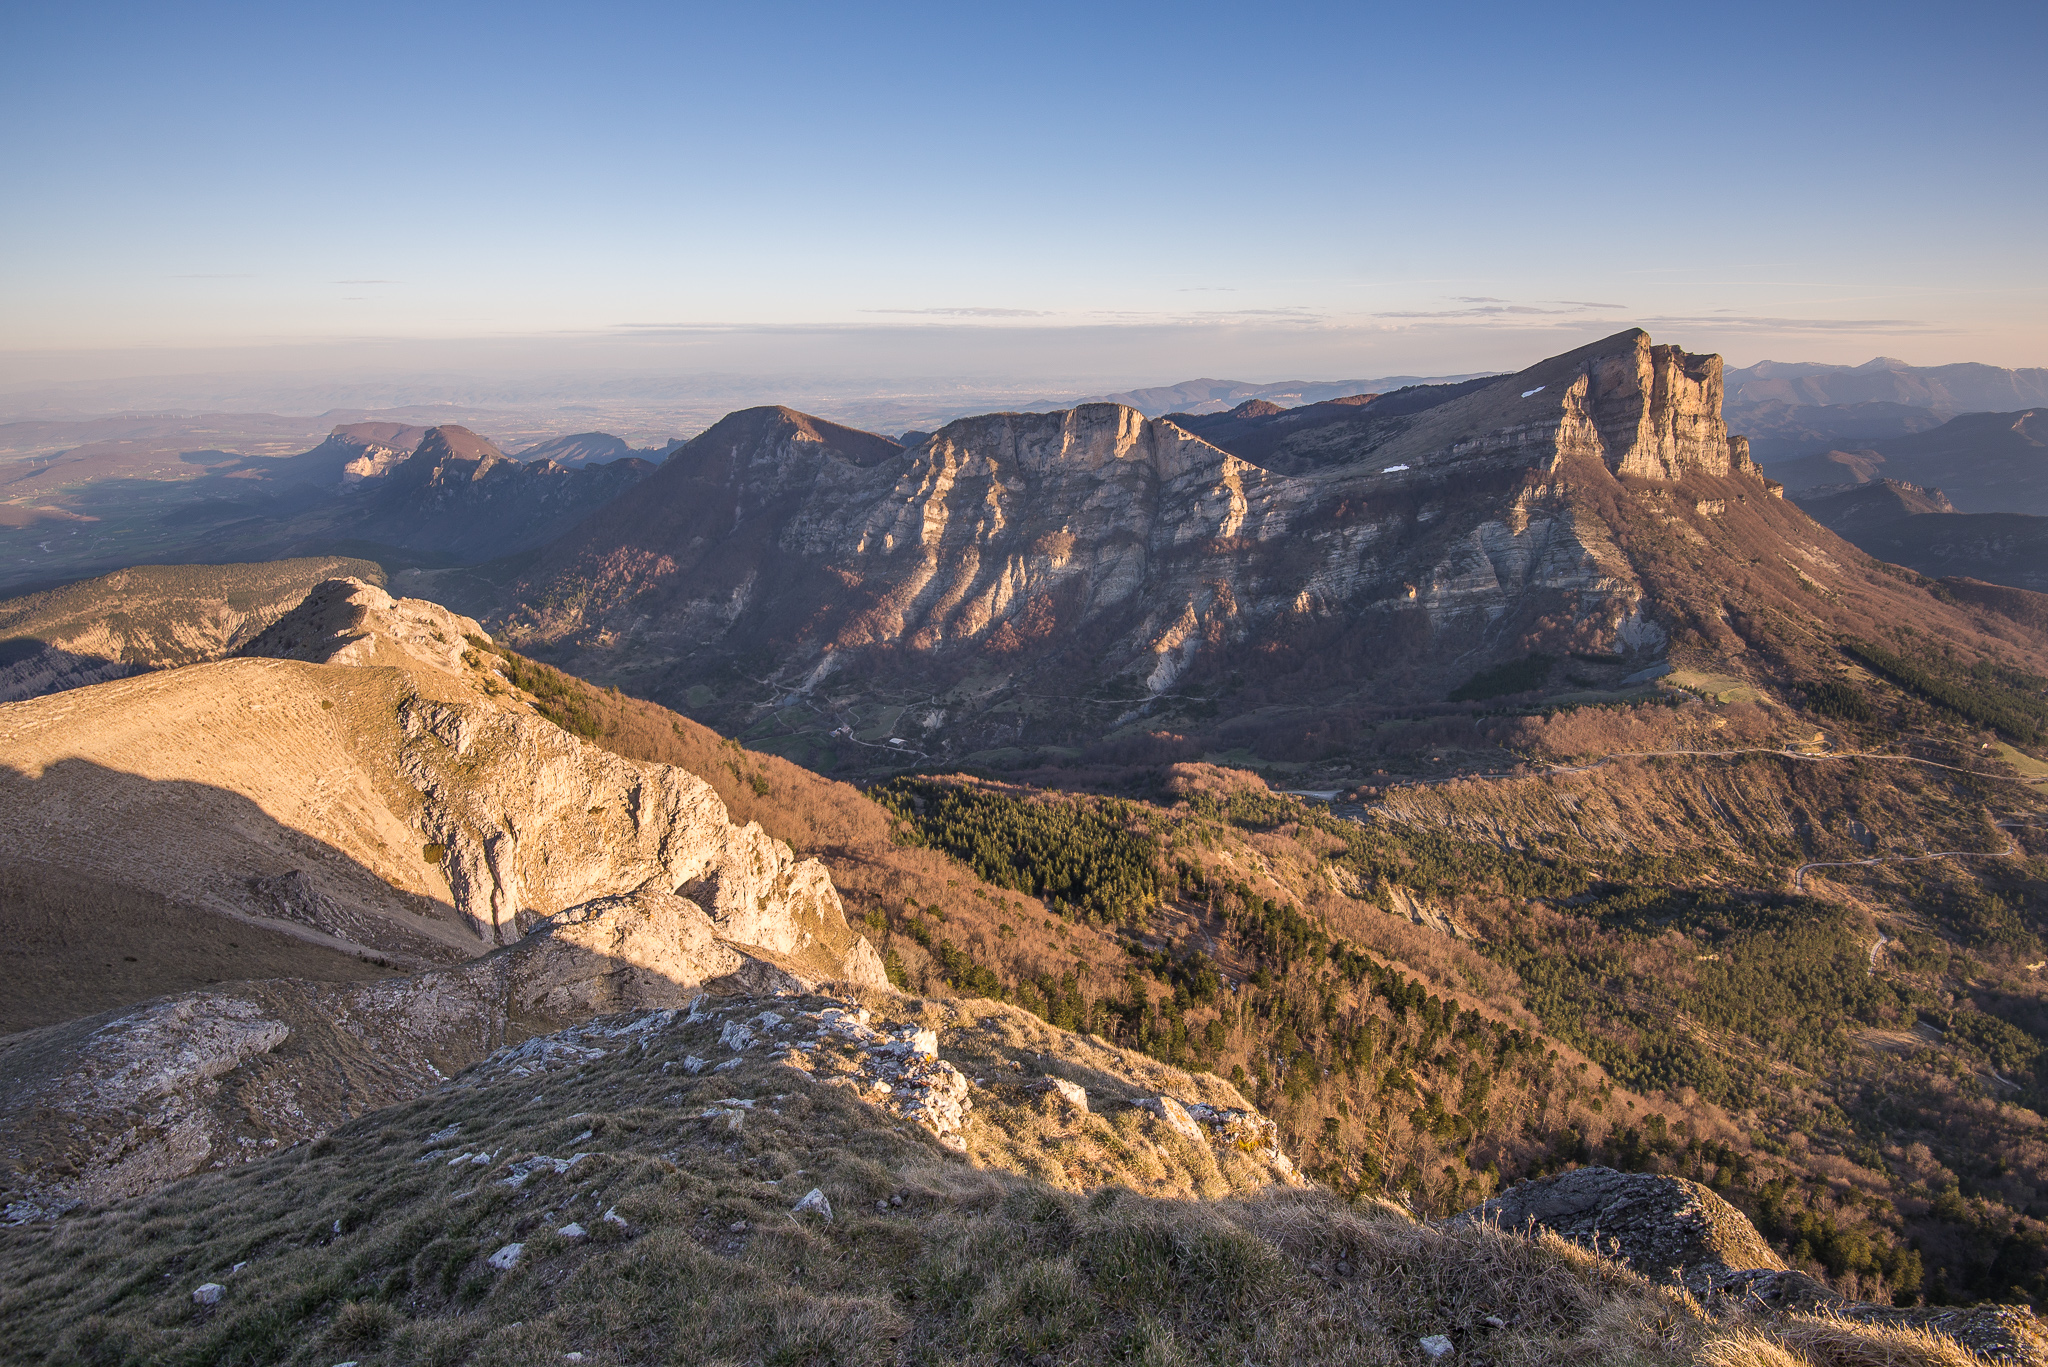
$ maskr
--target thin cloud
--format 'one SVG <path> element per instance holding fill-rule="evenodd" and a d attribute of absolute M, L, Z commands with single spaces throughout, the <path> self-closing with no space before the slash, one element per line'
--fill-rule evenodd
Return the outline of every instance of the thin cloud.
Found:
<path fill-rule="evenodd" d="M 1485 318 L 1511 316 L 1554 316 L 1569 313 L 1573 310 L 1543 308 L 1525 305 L 1489 304 L 1464 309 L 1427 311 L 1396 311 L 1376 313 L 1374 317 L 1390 319 L 1432 319 Z"/>
<path fill-rule="evenodd" d="M 174 275 L 168 278 L 191 280 L 225 280 L 258 278 L 254 275 L 246 273 L 192 273 Z"/>
<path fill-rule="evenodd" d="M 1604 309 L 1622 309 L 1627 307 L 1625 304 L 1562 300 L 1553 300 L 1544 302 L 1568 305 L 1581 308 Z"/>
<path fill-rule="evenodd" d="M 1952 331 L 1920 320 L 1795 318 L 1711 314 L 1699 316 L 1661 316 L 1641 320 L 1646 324 L 1666 326 L 1711 327 L 1774 332 L 1797 332 L 1936 333 Z"/>
<path fill-rule="evenodd" d="M 1050 313 L 1035 310 L 983 307 L 934 307 L 930 308 L 877 308 L 860 310 L 865 313 L 878 314 L 993 318 L 1048 317 Z"/>
<path fill-rule="evenodd" d="M 397 280 L 375 279 L 345 279 L 331 282 L 338 285 L 351 286 L 386 285 L 394 285 L 404 283 Z"/>

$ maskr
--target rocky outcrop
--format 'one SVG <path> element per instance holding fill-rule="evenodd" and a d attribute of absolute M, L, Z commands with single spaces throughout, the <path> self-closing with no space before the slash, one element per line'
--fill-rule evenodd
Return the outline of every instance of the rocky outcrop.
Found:
<path fill-rule="evenodd" d="M 2048 1364 L 2048 1337 L 2029 1310 L 2003 1306 L 1966 1309 L 1908 1308 L 1851 1302 L 1814 1277 L 1789 1269 L 1741 1212 L 1701 1184 L 1684 1179 L 1591 1167 L 1521 1184 L 1448 1222 L 1495 1224 L 1508 1231 L 1546 1231 L 1614 1259 L 1651 1279 L 1686 1288 L 1714 1314 L 1739 1315 L 1775 1312 L 1824 1315 L 1855 1322 L 1918 1328 L 1953 1340 L 1990 1362 Z"/>
<path fill-rule="evenodd" d="M 657 885 L 596 900 L 541 921 L 521 942 L 469 963 L 376 983 L 328 984 L 283 980 L 210 990 L 9 1037 L 0 1047 L 0 1074 L 10 1081 L 0 1104 L 0 1197 L 14 1221 L 54 1215 L 81 1202 L 138 1194 L 201 1169 L 237 1163 L 326 1132 L 357 1114 L 419 1094 L 502 1048 L 600 1015 L 684 1007 L 711 992 L 743 992 L 812 990 L 821 984 L 887 989 L 879 963 L 864 939 L 835 960 L 815 943 L 795 958 L 732 942 L 704 908 Z"/>
<path fill-rule="evenodd" d="M 320 664 L 359 666 L 424 667 L 460 675 L 469 638 L 483 632 L 478 623 L 425 600 L 395 599 L 380 586 L 355 577 L 335 577 L 314 584 L 282 618 L 241 647 L 237 654 L 253 658 L 291 659 Z"/>
<path fill-rule="evenodd" d="M 1542 1228 L 1595 1251 L 1615 1256 L 1642 1274 L 1702 1289 L 1714 1278 L 1735 1269 L 1783 1270 L 1785 1266 L 1742 1213 L 1703 1185 L 1685 1179 L 1628 1173 L 1593 1166 L 1516 1186 L 1457 1218 L 1498 1224 L 1506 1230 Z"/>

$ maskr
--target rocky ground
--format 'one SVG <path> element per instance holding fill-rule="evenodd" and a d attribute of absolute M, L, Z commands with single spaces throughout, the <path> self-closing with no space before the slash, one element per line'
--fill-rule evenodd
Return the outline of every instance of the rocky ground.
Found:
<path fill-rule="evenodd" d="M 1381 1202 L 1352 1207 L 1304 1184 L 1257 1146 L 1258 1117 L 1217 1079 L 1182 1073 L 989 1002 L 936 1002 L 871 991 L 857 996 L 705 997 L 689 1008 L 614 1016 L 503 1050 L 439 1088 L 259 1161 L 190 1179 L 154 1193 L 0 1231 L 0 1350 L 10 1361 L 397 1362 L 1144 1362 L 1958 1364 L 1975 1360 L 1943 1332 L 1698 1298 L 1627 1267 L 1632 1252 L 1688 1245 L 1754 1255 L 1754 1237 L 1721 1218 L 1705 1236 L 1685 1222 L 1699 1195 L 1683 1182 L 1587 1171 L 1528 1198 L 1543 1208 L 1428 1226 Z M 1634 1203 L 1602 1255 L 1510 1222 L 1526 1212 L 1576 1237 L 1620 1196 Z M 2030 1317 L 2009 1314 L 1979 1337 L 1995 1361 L 2048 1361 Z"/>

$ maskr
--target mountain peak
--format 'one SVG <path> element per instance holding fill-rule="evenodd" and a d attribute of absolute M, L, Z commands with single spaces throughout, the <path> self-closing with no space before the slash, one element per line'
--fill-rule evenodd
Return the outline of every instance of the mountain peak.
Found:
<path fill-rule="evenodd" d="M 483 478 L 495 467 L 514 462 L 494 443 L 464 427 L 447 425 L 428 428 L 411 457 L 392 472 L 393 484 L 404 486 L 442 486 L 476 481 Z"/>
<path fill-rule="evenodd" d="M 741 446 L 765 440 L 783 439 L 822 446 L 828 454 L 860 467 L 875 466 L 900 454 L 902 447 L 891 438 L 838 424 L 782 405 L 766 405 L 732 412 L 680 449 L 678 455 L 692 448 L 738 450 Z"/>

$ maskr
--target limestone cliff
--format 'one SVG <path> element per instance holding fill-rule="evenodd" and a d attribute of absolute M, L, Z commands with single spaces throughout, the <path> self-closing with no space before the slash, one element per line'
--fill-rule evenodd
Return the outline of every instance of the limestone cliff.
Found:
<path fill-rule="evenodd" d="M 738 728 L 769 708 L 843 699 L 841 751 L 894 746 L 934 758 L 1017 740 L 1028 728 L 1045 741 L 1084 739 L 1142 716 L 1168 695 L 1285 662 L 1387 691 L 1442 690 L 1454 664 L 1537 647 L 1656 656 L 1667 639 L 1642 572 L 1618 547 L 1615 502 L 1698 482 L 1701 506 L 1742 507 L 1767 495 L 1759 471 L 1720 417 L 1720 364 L 1630 331 L 1505 377 L 1335 406 L 1355 418 L 1305 430 L 1312 454 L 1286 447 L 1262 466 L 1175 425 L 1114 404 L 961 419 L 904 452 L 780 409 L 737 413 L 679 450 L 626 507 L 607 508 L 550 549 L 492 620 L 583 673 L 625 680 Z M 866 737 L 856 712 L 898 688 L 935 694 L 912 728 Z M 1079 712 L 1029 700 L 1104 700 Z"/>
<path fill-rule="evenodd" d="M 679 768 L 628 761 L 572 736 L 522 703 L 463 641 L 477 624 L 418 600 L 397 600 L 360 581 L 335 581 L 249 646 L 255 656 L 134 678 L 0 708 L 0 783 L 17 818 L 0 835 L 0 849 L 16 859 L 100 869 L 177 902 L 268 923 L 313 939 L 427 961 L 464 957 L 516 938 L 535 920 L 596 897 L 631 892 L 652 880 L 700 899 L 726 937 L 788 955 L 818 946 L 843 957 L 855 943 L 825 871 L 752 826 L 734 827 L 710 785 Z"/>

